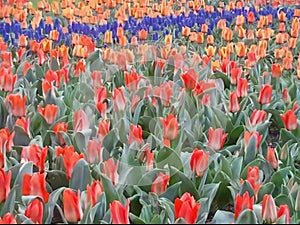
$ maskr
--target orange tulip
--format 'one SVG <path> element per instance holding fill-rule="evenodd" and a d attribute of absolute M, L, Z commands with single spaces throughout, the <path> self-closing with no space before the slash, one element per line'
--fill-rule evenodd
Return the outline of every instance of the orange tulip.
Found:
<path fill-rule="evenodd" d="M 213 45 L 214 43 L 214 36 L 212 35 L 207 35 L 207 44 L 209 44 Z"/>
<path fill-rule="evenodd" d="M 191 32 L 189 27 L 186 26 L 182 28 L 182 36 L 187 37 L 190 35 L 190 31 Z"/>
<path fill-rule="evenodd" d="M 245 19 L 243 15 L 238 15 L 236 18 L 236 25 L 239 26 L 243 25 L 245 21 Z"/>
<path fill-rule="evenodd" d="M 112 44 L 113 43 L 112 32 L 113 31 L 107 30 L 104 35 L 104 42 L 107 44 Z"/>
<path fill-rule="evenodd" d="M 165 37 L 165 44 L 167 45 L 172 44 L 172 35 L 171 34 L 167 34 Z"/>
<path fill-rule="evenodd" d="M 205 48 L 206 53 L 208 57 L 213 57 L 214 56 L 216 51 L 216 47 L 214 46 L 210 46 L 212 45 L 208 46 L 209 47 Z"/>
<path fill-rule="evenodd" d="M 148 35 L 148 31 L 144 29 L 140 30 L 138 33 L 140 41 L 141 40 L 146 40 Z"/>
<path fill-rule="evenodd" d="M 247 51 L 247 47 L 244 42 L 238 42 L 235 46 L 236 53 L 238 57 L 242 58 L 242 57 L 246 56 Z"/>
<path fill-rule="evenodd" d="M 286 18 L 286 13 L 283 12 L 285 11 L 280 11 L 278 14 L 278 18 L 280 22 L 285 22 Z"/>
<path fill-rule="evenodd" d="M 279 63 L 276 63 L 272 64 L 271 68 L 272 76 L 273 78 L 277 78 L 281 77 L 283 69 L 281 65 Z"/>
<path fill-rule="evenodd" d="M 252 11 L 248 13 L 247 16 L 247 20 L 249 24 L 251 24 L 255 22 L 255 15 Z"/>
<path fill-rule="evenodd" d="M 51 29 L 50 34 L 49 36 L 51 40 L 56 41 L 58 40 L 59 36 L 59 32 L 56 30 L 52 30 Z"/>
<path fill-rule="evenodd" d="M 206 33 L 208 32 L 208 25 L 204 23 L 204 24 L 201 25 L 201 32 Z"/>
<path fill-rule="evenodd" d="M 267 41 L 265 40 L 261 41 L 259 41 L 258 46 L 257 53 L 260 58 L 264 58 L 266 57 L 267 45 Z"/>
<path fill-rule="evenodd" d="M 222 36 L 223 40 L 228 41 L 232 41 L 233 36 L 233 32 L 230 28 L 226 27 L 222 30 Z"/>

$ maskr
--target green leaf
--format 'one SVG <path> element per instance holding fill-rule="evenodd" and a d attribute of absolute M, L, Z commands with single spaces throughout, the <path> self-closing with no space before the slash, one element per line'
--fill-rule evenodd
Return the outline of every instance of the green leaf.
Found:
<path fill-rule="evenodd" d="M 76 190 L 80 189 L 82 191 L 86 190 L 87 185 L 92 183 L 92 179 L 91 174 L 89 167 L 89 165 L 84 159 L 80 159 L 76 164 L 74 169 L 73 170 L 70 182 L 70 188 Z"/>
<path fill-rule="evenodd" d="M 227 136 L 227 140 L 225 144 L 227 147 L 227 145 L 231 145 L 236 144 L 237 141 L 243 132 L 244 130 L 244 126 L 239 126 L 237 127 L 236 127 L 230 132 L 228 138 Z"/>
<path fill-rule="evenodd" d="M 91 218 L 94 223 L 98 223 L 104 217 L 106 210 L 107 206 L 106 205 L 106 197 L 105 193 L 102 193 L 97 204 L 92 208 L 91 213 Z"/>
<path fill-rule="evenodd" d="M 292 217 L 295 211 L 292 209 L 294 209 L 293 205 L 294 205 L 291 199 L 286 195 L 281 194 L 279 195 L 275 198 L 274 197 L 275 203 L 278 207 L 281 205 L 287 204 L 289 207 L 289 209 L 290 211 Z"/>
<path fill-rule="evenodd" d="M 163 198 L 164 198 L 168 199 L 173 202 L 174 202 L 174 200 L 178 197 L 179 197 L 178 193 L 180 186 L 182 182 L 179 182 L 167 188 L 167 190 L 158 197 Z"/>
<path fill-rule="evenodd" d="M 280 187 L 282 183 L 283 185 L 284 183 L 284 181 L 287 176 L 291 173 L 291 169 L 290 167 L 286 167 L 284 168 L 279 170 L 275 172 L 272 176 L 270 181 L 276 185 L 274 186 L 276 186 Z"/>
<path fill-rule="evenodd" d="M 104 175 L 100 175 L 101 181 L 106 197 L 106 204 L 108 205 L 115 200 L 120 200 L 117 192 L 111 181 Z"/>
<path fill-rule="evenodd" d="M 52 170 L 47 172 L 46 180 L 49 185 L 51 186 L 52 190 L 55 190 L 62 187 L 69 187 L 69 182 L 66 178 L 66 173 L 60 170 Z"/>
<path fill-rule="evenodd" d="M 248 145 L 246 149 L 245 160 L 244 159 L 245 164 L 247 164 L 253 161 L 256 157 L 256 145 L 257 141 L 255 136 L 252 136 L 249 141 Z"/>
<path fill-rule="evenodd" d="M 188 192 L 192 195 L 193 195 L 196 200 L 198 200 L 200 197 L 194 184 L 186 175 L 174 167 L 171 166 L 169 169 L 170 171 L 170 180 L 169 185 L 173 185 L 179 182 L 182 182 L 180 186 L 181 195 L 182 194 L 186 193 L 184 192 Z"/>
<path fill-rule="evenodd" d="M 234 223 L 234 214 L 231 212 L 226 211 L 222 210 L 217 210 L 212 220 L 212 223 L 215 224 L 230 224 Z"/>
<path fill-rule="evenodd" d="M 33 163 L 31 162 L 27 162 L 22 164 L 21 165 L 18 171 L 14 184 L 14 187 L 15 185 L 17 189 L 16 191 L 17 195 L 17 199 L 20 199 L 21 197 L 22 191 L 23 177 L 25 174 L 29 174 L 32 175 L 33 169 Z M 12 171 L 13 176 L 15 174 L 14 172 L 16 171 Z"/>
<path fill-rule="evenodd" d="M 57 189 L 50 194 L 48 203 L 45 206 L 45 211 L 46 215 L 45 218 L 46 218 L 44 222 L 46 224 L 50 224 L 53 216 L 53 211 L 62 191 L 64 191 L 65 187 L 60 187 L 62 188 Z"/>
<path fill-rule="evenodd" d="M 9 212 L 13 214 L 14 206 L 15 206 L 16 192 L 16 186 L 14 186 L 10 191 L 4 203 L 3 208 L 2 208 L 0 213 L 0 217 L 2 217 L 7 213 Z"/>
<path fill-rule="evenodd" d="M 219 71 L 217 71 L 213 74 L 215 78 L 221 78 L 224 84 L 224 87 L 227 89 L 231 88 L 230 87 L 230 80 L 226 74 L 218 70 Z"/>
<path fill-rule="evenodd" d="M 150 192 L 151 190 L 151 186 L 153 182 L 160 172 L 164 172 L 164 170 L 159 169 L 155 168 L 155 169 L 149 171 L 142 176 L 137 185 L 143 190 L 147 192 Z"/>
<path fill-rule="evenodd" d="M 235 179 L 239 179 L 240 177 L 241 172 L 243 163 L 243 157 L 238 157 L 236 158 L 232 161 L 231 166 L 232 178 Z"/>
<path fill-rule="evenodd" d="M 136 107 L 133 118 L 132 123 L 135 125 L 137 125 L 139 121 L 140 115 L 141 110 L 145 103 L 144 100 L 141 100 Z"/>
<path fill-rule="evenodd" d="M 146 224 L 146 222 L 142 220 L 142 219 L 131 213 L 130 212 L 129 218 L 130 216 L 130 221 L 134 224 Z"/>
<path fill-rule="evenodd" d="M 273 183 L 269 182 L 270 183 L 263 184 L 260 188 L 258 193 L 258 197 L 257 202 L 261 202 L 262 201 L 265 194 L 272 194 L 273 190 L 274 190 L 275 186 Z"/>
<path fill-rule="evenodd" d="M 28 146 L 28 145 L 30 141 L 30 139 L 28 135 L 24 130 L 24 129 L 17 125 L 14 127 L 15 135 L 13 141 L 14 145 L 17 146 Z"/>
<path fill-rule="evenodd" d="M 157 167 L 162 169 L 165 168 L 166 165 L 172 166 L 176 168 L 181 171 L 183 171 L 183 166 L 180 158 L 176 152 L 172 149 L 167 147 L 162 147 L 164 148 L 160 149 L 156 158 L 156 165 Z"/>
<path fill-rule="evenodd" d="M 75 133 L 75 140 L 79 151 L 82 152 L 83 152 L 83 150 L 87 148 L 88 142 L 90 138 L 92 131 L 91 129 L 87 129 L 85 130 L 79 131 Z"/>
<path fill-rule="evenodd" d="M 283 127 L 280 131 L 280 138 L 279 136 L 280 143 L 284 144 L 285 143 L 289 141 L 292 145 L 292 143 L 296 143 L 298 141 L 296 137 L 294 136 L 292 132 L 287 130 L 284 128 Z"/>
<path fill-rule="evenodd" d="M 242 211 L 240 215 L 238 217 L 235 223 L 238 224 L 257 224 L 258 222 L 257 223 L 257 218 L 254 212 L 254 211 L 247 209 L 243 211 Z"/>
<path fill-rule="evenodd" d="M 51 57 L 49 61 L 49 69 L 54 70 L 52 71 L 56 71 L 60 69 L 60 67 L 58 59 L 54 57 Z"/>
<path fill-rule="evenodd" d="M 113 129 L 104 137 L 103 141 L 103 145 L 108 152 L 110 153 L 114 148 L 115 147 L 118 140 L 115 129 Z"/>

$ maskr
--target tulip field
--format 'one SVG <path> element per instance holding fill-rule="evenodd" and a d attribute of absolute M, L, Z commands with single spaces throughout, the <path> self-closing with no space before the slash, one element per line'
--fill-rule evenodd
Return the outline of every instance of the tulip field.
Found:
<path fill-rule="evenodd" d="M 163 224 L 186 223 L 213 224 L 217 223 L 278 224 L 300 224 L 300 0 L 69 0 L 36 1 L 22 0 L 0 0 L 0 224 L 30 223 L 113 224 Z"/>

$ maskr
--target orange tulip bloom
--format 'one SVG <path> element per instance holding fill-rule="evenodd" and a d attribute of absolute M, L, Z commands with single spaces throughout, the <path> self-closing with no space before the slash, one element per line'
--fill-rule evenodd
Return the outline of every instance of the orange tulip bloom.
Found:
<path fill-rule="evenodd" d="M 146 40 L 148 35 L 148 31 L 144 29 L 143 29 L 139 31 L 138 34 L 140 40 Z"/>
<path fill-rule="evenodd" d="M 283 58 L 282 65 L 283 63 L 283 68 L 286 70 L 292 69 L 293 67 L 292 62 L 293 64 L 293 58 L 291 57 L 286 56 Z"/>
<path fill-rule="evenodd" d="M 267 45 L 267 41 L 265 40 L 261 41 L 259 41 L 258 46 L 257 53 L 260 58 L 265 58 L 266 56 Z"/>
<path fill-rule="evenodd" d="M 254 23 L 255 21 L 255 16 L 253 12 L 251 12 L 253 11 L 249 12 L 247 16 L 248 22 L 250 24 Z"/>
<path fill-rule="evenodd" d="M 56 41 L 58 40 L 59 36 L 59 32 L 56 30 L 52 30 L 51 29 L 50 34 L 49 36 L 51 40 Z"/>
<path fill-rule="evenodd" d="M 209 44 L 213 45 L 214 43 L 214 36 L 212 35 L 207 35 L 207 44 Z"/>
<path fill-rule="evenodd" d="M 233 32 L 230 28 L 226 27 L 222 30 L 222 36 L 223 40 L 228 41 L 232 41 L 233 36 Z"/>
<path fill-rule="evenodd" d="M 280 22 L 285 22 L 286 18 L 286 13 L 283 12 L 285 11 L 280 11 L 280 13 L 278 13 L 278 18 Z"/>
<path fill-rule="evenodd" d="M 245 19 L 243 15 L 238 15 L 236 18 L 236 25 L 239 26 L 243 25 L 245 21 Z"/>
<path fill-rule="evenodd" d="M 201 32 L 206 33 L 208 32 L 208 25 L 204 23 L 204 24 L 201 25 Z"/>
<path fill-rule="evenodd" d="M 286 23 L 282 22 L 280 24 L 279 22 L 278 32 L 285 32 L 286 30 L 285 24 Z"/>
<path fill-rule="evenodd" d="M 172 36 L 173 35 L 169 34 L 165 36 L 165 43 L 166 45 L 171 44 L 172 44 Z"/>
<path fill-rule="evenodd" d="M 281 77 L 283 69 L 281 65 L 279 63 L 276 63 L 272 64 L 271 68 L 272 76 L 273 78 L 277 78 Z"/>
<path fill-rule="evenodd" d="M 107 30 L 104 35 L 104 42 L 107 44 L 112 44 L 113 43 L 112 32 L 113 31 Z"/>
<path fill-rule="evenodd" d="M 208 57 L 213 57 L 214 56 L 216 51 L 216 47 L 214 46 L 207 46 L 209 47 L 205 48 L 206 53 Z"/>
<path fill-rule="evenodd" d="M 238 57 L 242 58 L 242 57 L 246 56 L 247 50 L 247 48 L 244 42 L 238 42 L 235 46 L 236 53 Z"/>
<path fill-rule="evenodd" d="M 217 24 L 217 28 L 222 29 L 223 30 L 226 26 L 226 20 L 224 19 L 220 19 Z"/>

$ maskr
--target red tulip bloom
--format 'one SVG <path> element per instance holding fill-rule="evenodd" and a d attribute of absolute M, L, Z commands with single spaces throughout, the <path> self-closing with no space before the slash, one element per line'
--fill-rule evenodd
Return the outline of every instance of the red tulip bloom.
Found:
<path fill-rule="evenodd" d="M 84 157 L 83 153 L 79 154 L 75 151 L 74 146 L 66 146 L 63 148 L 59 146 L 56 149 L 56 155 L 57 157 L 61 155 L 62 155 L 66 172 L 66 175 L 67 179 L 70 179 L 74 168 L 76 164 L 80 159 L 84 159 Z"/>
<path fill-rule="evenodd" d="M 79 110 L 74 112 L 74 119 L 73 128 L 74 132 L 78 132 L 86 129 L 89 129 L 90 125 L 89 119 L 88 118 L 86 114 L 83 110 Z"/>
<path fill-rule="evenodd" d="M 111 181 L 114 186 L 118 181 L 119 179 L 118 169 L 119 167 L 119 161 L 117 161 L 115 162 L 113 158 L 110 158 L 104 162 L 103 165 L 103 171 L 102 171 Z"/>
<path fill-rule="evenodd" d="M 153 182 L 151 188 L 151 192 L 153 192 L 157 194 L 158 195 L 159 195 L 165 192 L 167 188 L 168 182 L 169 184 L 170 176 L 168 175 L 166 175 L 160 172 L 157 177 Z"/>
<path fill-rule="evenodd" d="M 111 211 L 112 223 L 113 224 L 130 224 L 129 217 L 129 207 L 130 201 L 128 198 L 125 207 L 122 204 L 122 203 L 116 200 L 113 201 L 109 206 Z"/>
<path fill-rule="evenodd" d="M 160 98 L 162 105 L 168 107 L 170 105 L 170 101 L 171 97 L 173 94 L 173 85 L 174 85 L 173 81 L 169 81 L 165 82 L 162 82 L 164 83 L 160 85 L 162 86 L 156 87 L 154 88 L 153 92 L 153 96 L 156 97 Z"/>
<path fill-rule="evenodd" d="M 249 166 L 248 168 L 247 179 L 246 179 L 251 185 L 253 189 L 255 195 L 256 197 L 258 193 L 261 186 L 260 176 L 259 173 L 259 168 L 256 166 L 253 167 Z M 243 183 L 243 182 L 244 181 L 240 182 Z"/>
<path fill-rule="evenodd" d="M 281 77 L 283 69 L 281 65 L 279 63 L 276 63 L 272 64 L 271 68 L 272 76 L 273 78 L 277 78 Z"/>
<path fill-rule="evenodd" d="M 15 125 L 16 125 L 22 128 L 26 134 L 30 137 L 31 136 L 30 133 L 30 117 L 27 118 L 27 119 L 24 117 L 20 117 L 22 118 L 18 118 L 16 121 Z"/>
<path fill-rule="evenodd" d="M 102 75 L 100 71 L 93 71 L 90 76 L 91 76 L 92 82 L 93 89 L 94 88 L 98 88 L 102 86 Z"/>
<path fill-rule="evenodd" d="M 258 101 L 260 104 L 267 104 L 271 102 L 272 96 L 272 86 L 270 85 L 265 85 L 261 87 L 260 90 L 259 94 Z"/>
<path fill-rule="evenodd" d="M 44 206 L 42 202 L 37 198 L 35 198 L 28 206 L 25 211 L 25 216 L 28 218 L 32 220 L 32 222 L 38 224 L 42 224 L 43 222 L 43 216 Z"/>
<path fill-rule="evenodd" d="M 14 130 L 11 134 L 8 128 L 6 127 L 7 128 L 0 129 L 0 152 L 3 152 L 5 148 L 6 153 L 7 152 L 11 152 L 12 148 L 13 144 L 14 146 L 13 139 L 15 134 Z"/>
<path fill-rule="evenodd" d="M 234 91 L 230 93 L 229 106 L 229 111 L 233 113 L 236 112 L 238 112 L 240 109 L 240 105 L 238 99 L 237 93 L 238 92 Z"/>
<path fill-rule="evenodd" d="M 260 146 L 261 140 L 262 142 L 263 135 L 259 134 L 257 131 L 251 132 L 245 131 L 244 136 L 245 145 L 248 146 L 250 139 L 254 136 L 256 140 L 256 152 L 257 152 Z"/>
<path fill-rule="evenodd" d="M 254 198 L 254 196 L 250 197 L 248 192 L 246 192 L 242 195 L 244 196 L 240 196 L 238 193 L 236 196 L 235 208 L 234 215 L 234 219 L 237 219 L 240 214 L 243 210 L 248 209 L 253 210 Z"/>
<path fill-rule="evenodd" d="M 174 205 L 175 215 L 175 219 L 182 218 L 184 219 L 187 224 L 194 224 L 196 221 L 198 217 L 198 212 L 201 206 L 201 204 L 196 202 L 193 196 L 189 195 L 191 194 L 187 192 L 185 192 L 180 199 L 178 198 L 175 199 Z"/>
<path fill-rule="evenodd" d="M 12 57 L 12 53 L 8 51 L 2 51 L 0 55 L 1 61 L 1 65 L 6 68 L 10 68 L 13 64 Z"/>
<path fill-rule="evenodd" d="M 28 161 L 33 162 L 34 165 L 38 167 L 40 172 L 43 172 L 45 167 L 45 163 L 47 156 L 48 151 L 48 147 L 47 146 L 42 149 L 40 146 L 34 144 L 30 146 L 23 147 L 21 155 L 21 161 Z"/>
<path fill-rule="evenodd" d="M 262 110 L 260 110 L 254 109 L 251 116 L 250 120 L 252 125 L 255 125 L 261 122 L 264 122 L 265 118 L 266 120 L 267 115 L 266 111 Z"/>
<path fill-rule="evenodd" d="M 137 90 L 138 88 L 139 83 L 142 78 L 142 76 L 138 76 L 138 75 L 134 70 L 130 72 L 132 73 L 130 73 L 126 71 L 124 72 L 125 80 L 125 86 L 126 86 L 128 90 L 133 91 Z"/>
<path fill-rule="evenodd" d="M 16 82 L 17 78 L 17 75 L 13 75 L 10 73 L 3 73 L 5 74 L 0 74 L 0 90 L 6 91 L 10 91 L 10 92 L 14 90 L 14 86 Z"/>
<path fill-rule="evenodd" d="M 286 204 L 282 205 L 281 204 L 277 213 L 277 217 L 278 219 L 283 216 L 285 216 L 285 222 L 286 224 L 290 224 L 290 213 L 289 206 Z"/>
<path fill-rule="evenodd" d="M 46 189 L 46 187 L 45 174 L 35 173 L 33 175 L 27 174 L 26 173 L 23 177 L 22 189 L 22 193 L 25 197 L 26 196 L 32 195 L 41 197 L 45 203 L 47 203 L 49 198 L 49 194 Z"/>
<path fill-rule="evenodd" d="M 278 167 L 278 159 L 276 158 L 275 149 L 271 147 L 268 147 L 267 152 L 266 159 L 269 164 L 270 164 L 273 169 L 279 168 Z"/>
<path fill-rule="evenodd" d="M 17 223 L 13 215 L 9 212 L 7 213 L 3 216 L 3 218 L 0 217 L 0 224 L 17 224 Z"/>
<path fill-rule="evenodd" d="M 161 122 L 163 126 L 164 133 L 163 135 L 164 139 L 171 140 L 173 140 L 177 138 L 178 134 L 178 122 L 176 116 L 172 115 L 174 114 L 169 114 L 166 119 L 164 118 L 160 118 Z"/>
<path fill-rule="evenodd" d="M 223 135 L 223 130 L 222 128 L 218 128 L 214 130 L 214 129 L 210 127 L 208 131 L 208 146 L 215 150 L 220 150 L 223 146 L 226 140 L 228 133 L 224 133 Z"/>
<path fill-rule="evenodd" d="M 268 194 L 265 194 L 263 198 L 262 205 L 262 218 L 264 222 L 269 223 L 274 223 L 276 221 L 277 217 L 277 211 L 274 199 L 273 199 L 272 195 Z"/>
<path fill-rule="evenodd" d="M 26 104 L 27 96 L 22 97 L 18 94 L 9 94 L 6 98 L 5 102 L 8 109 L 13 115 L 17 117 L 21 117 L 25 116 L 26 110 Z"/>
<path fill-rule="evenodd" d="M 124 111 L 125 108 L 127 103 L 126 102 L 126 101 L 123 90 L 122 88 L 115 88 L 113 91 L 112 95 L 113 99 L 114 112 L 115 111 Z"/>
<path fill-rule="evenodd" d="M 198 76 L 194 69 L 189 69 L 188 71 L 182 74 L 181 73 L 181 77 L 184 83 L 185 88 L 191 90 L 195 88 L 197 82 Z"/>
<path fill-rule="evenodd" d="M 93 182 L 91 186 L 89 185 L 87 185 L 87 189 L 86 204 L 91 203 L 92 208 L 94 206 L 95 206 L 98 201 L 98 199 L 104 191 L 103 187 L 100 181 L 97 180 Z"/>
<path fill-rule="evenodd" d="M 88 162 L 92 164 L 95 163 L 97 163 L 102 161 L 102 153 L 101 148 L 102 150 L 102 145 L 96 140 L 89 140 L 88 143 Z"/>
<path fill-rule="evenodd" d="M 130 145 L 135 142 L 138 144 L 136 145 L 141 145 L 143 141 L 142 132 L 142 127 L 139 125 L 130 124 L 130 130 L 129 134 L 128 143 Z"/>
<path fill-rule="evenodd" d="M 63 209 L 64 215 L 67 221 L 70 222 L 74 223 L 79 221 L 81 220 L 83 216 L 83 212 L 81 206 L 80 194 L 80 190 L 77 191 L 77 195 L 72 189 L 68 188 L 66 188 L 63 192 Z"/>
<path fill-rule="evenodd" d="M 239 80 L 242 72 L 242 68 L 240 67 L 234 67 L 236 68 L 232 68 L 230 71 L 230 80 L 231 84 L 236 85 L 238 80 Z"/>
<path fill-rule="evenodd" d="M 289 89 L 288 88 L 284 88 L 282 91 L 282 95 L 281 99 L 282 99 L 284 103 L 290 103 L 291 102 L 291 98 L 289 94 Z"/>
<path fill-rule="evenodd" d="M 38 108 L 37 108 L 39 112 L 44 118 L 48 124 L 51 124 L 57 119 L 58 115 L 58 106 L 53 104 L 47 104 L 44 108 L 39 105 L 38 104 Z"/>
<path fill-rule="evenodd" d="M 57 136 L 59 143 L 61 146 L 65 145 L 65 140 L 62 134 L 60 133 L 63 132 L 67 132 L 68 128 L 68 124 L 65 122 L 59 122 L 61 123 L 56 123 L 53 128 L 53 131 Z"/>
<path fill-rule="evenodd" d="M 6 174 L 4 170 L 1 167 L 0 170 L 0 199 L 0 203 L 6 202 L 5 201 L 10 191 L 10 184 L 11 180 L 12 172 L 10 171 Z"/>
<path fill-rule="evenodd" d="M 204 173 L 204 171 L 208 168 L 209 164 L 209 151 L 205 152 L 202 150 L 197 149 L 199 148 L 195 148 L 191 156 L 190 166 L 192 171 L 195 173 L 196 177 L 202 177 Z"/>
<path fill-rule="evenodd" d="M 95 96 L 95 100 L 96 106 L 98 110 L 102 117 L 105 115 L 107 108 L 107 103 L 105 101 L 107 98 L 107 89 L 103 86 L 99 86 L 101 87 L 94 88 Z"/>
<path fill-rule="evenodd" d="M 239 78 L 237 82 L 237 96 L 240 97 L 246 97 L 248 94 L 248 80 L 244 78 Z"/>
<path fill-rule="evenodd" d="M 293 110 L 289 110 L 284 114 L 280 114 L 280 116 L 283 122 L 286 129 L 289 130 L 293 130 L 297 129 L 298 125 L 297 117 L 294 112 Z"/>
<path fill-rule="evenodd" d="M 109 133 L 110 129 L 110 121 L 108 120 L 103 119 L 99 121 L 98 126 L 98 133 L 99 141 L 102 142 L 105 136 Z"/>

